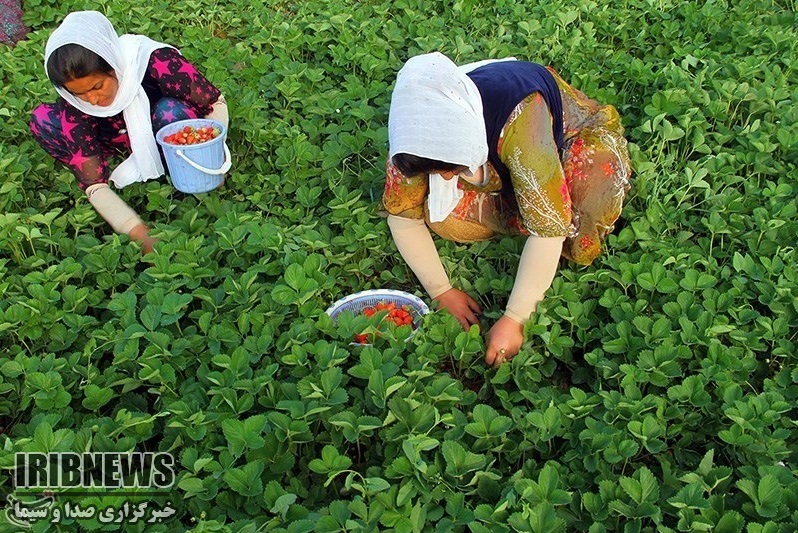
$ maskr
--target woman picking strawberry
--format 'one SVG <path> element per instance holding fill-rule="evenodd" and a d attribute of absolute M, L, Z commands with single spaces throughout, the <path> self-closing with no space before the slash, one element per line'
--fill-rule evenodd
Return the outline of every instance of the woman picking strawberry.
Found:
<path fill-rule="evenodd" d="M 203 117 L 215 119 L 228 126 L 227 106 L 221 93 L 172 47 L 140 35 L 118 35 L 109 20 L 99 12 L 84 11 L 70 14 L 48 39 L 45 52 L 45 66 L 48 77 L 60 96 L 55 103 L 40 105 L 33 113 L 30 125 L 34 137 L 51 156 L 68 166 L 77 179 L 78 185 L 87 195 L 89 201 L 114 230 L 140 242 L 145 253 L 152 250 L 153 241 L 140 217 L 108 187 L 109 178 L 118 189 L 135 182 L 157 178 L 165 172 L 154 134 L 160 127 L 178 120 Z M 111 159 L 119 155 L 129 156 L 114 169 L 110 170 Z"/>
<path fill-rule="evenodd" d="M 561 255 L 580 264 L 589 264 L 601 253 L 601 239 L 607 235 L 620 214 L 631 171 L 627 147 L 617 112 L 611 105 L 600 105 L 563 81 L 554 71 L 533 63 L 518 61 L 486 61 L 459 67 L 439 52 L 412 57 L 400 71 L 392 96 L 389 118 L 390 149 L 383 203 L 389 214 L 388 223 L 399 252 L 438 305 L 452 313 L 465 328 L 477 323 L 481 308 L 471 296 L 451 286 L 427 226 L 443 238 L 466 243 L 502 235 L 519 235 L 526 239 L 506 311 L 487 333 L 486 363 L 498 364 L 517 354 L 523 342 L 523 326 L 553 281 Z"/>

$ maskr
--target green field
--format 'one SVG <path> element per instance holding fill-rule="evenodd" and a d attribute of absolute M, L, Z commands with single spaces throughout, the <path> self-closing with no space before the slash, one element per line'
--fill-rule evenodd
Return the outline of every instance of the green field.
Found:
<path fill-rule="evenodd" d="M 165 496 L 82 496 L 79 504 L 171 503 L 177 513 L 163 524 L 126 524 L 127 531 L 210 532 L 454 531 L 791 533 L 798 530 L 798 44 L 797 4 L 792 0 L 430 1 L 406 0 L 99 2 L 24 1 L 30 36 L 14 48 L 0 47 L 0 495 L 10 492 L 15 451 L 161 451 L 176 454 L 178 481 Z M 497 370 L 485 366 L 483 338 L 443 313 L 429 314 L 410 344 L 387 335 L 368 348 L 348 344 L 366 318 L 333 324 L 323 311 L 338 297 L 371 287 L 423 291 L 396 251 L 379 207 L 387 145 L 387 113 L 395 74 L 408 57 L 437 49 L 460 63 L 510 55 L 552 66 L 578 89 L 619 109 L 633 160 L 632 190 L 606 253 L 589 268 L 565 263 L 531 322 L 520 355 Z M 67 12 L 100 8 L 121 32 L 140 33 L 175 46 L 228 96 L 234 166 L 223 189 L 198 196 L 179 195 L 165 179 L 124 188 L 120 194 L 150 224 L 160 243 L 143 258 L 138 245 L 111 232 L 75 186 L 73 176 L 38 147 L 27 127 L 34 106 L 56 98 L 41 65 L 46 38 Z M 489 324 L 503 313 L 523 241 L 508 239 L 470 245 L 436 241 L 454 285 L 478 296 Z M 96 519 L 36 524 L 34 531 L 119 530 Z"/>

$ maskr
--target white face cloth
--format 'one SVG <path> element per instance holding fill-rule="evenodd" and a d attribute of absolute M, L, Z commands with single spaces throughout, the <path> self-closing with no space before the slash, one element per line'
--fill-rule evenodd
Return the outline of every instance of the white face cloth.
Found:
<path fill-rule="evenodd" d="M 466 73 L 491 61 L 483 61 L 458 68 L 449 58 L 437 52 L 412 57 L 400 70 L 392 95 L 389 114 L 389 156 L 404 153 L 467 167 L 472 174 L 487 161 L 488 153 L 487 137 L 481 96 L 476 86 Z M 431 222 L 441 222 L 452 212 L 464 193 L 457 187 L 458 179 L 444 180 L 439 174 L 431 174 L 429 179 L 430 191 L 428 199 L 428 206 Z"/>
<path fill-rule="evenodd" d="M 104 15 L 94 10 L 70 13 L 48 39 L 45 51 L 45 69 L 50 55 L 58 48 L 67 44 L 77 44 L 101 56 L 115 71 L 119 86 L 114 101 L 107 107 L 95 106 L 76 97 L 63 87 L 56 87 L 57 92 L 69 103 L 79 110 L 92 116 L 109 117 L 122 112 L 131 142 L 132 155 L 112 172 L 111 179 L 116 187 L 123 187 L 137 181 L 145 181 L 156 178 L 163 174 L 164 170 L 152 130 L 150 104 L 141 83 L 148 66 L 151 53 L 157 49 L 169 46 L 140 35 L 127 35 L 118 36 L 111 23 Z"/>
<path fill-rule="evenodd" d="M 448 180 L 444 179 L 440 174 L 434 173 L 429 175 L 429 192 L 427 203 L 430 220 L 432 222 L 441 222 L 454 210 L 464 194 L 462 190 L 458 188 L 458 179 L 456 176 Z"/>

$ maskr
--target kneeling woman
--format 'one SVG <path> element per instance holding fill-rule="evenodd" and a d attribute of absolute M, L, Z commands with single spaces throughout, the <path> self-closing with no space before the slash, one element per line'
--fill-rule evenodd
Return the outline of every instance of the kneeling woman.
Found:
<path fill-rule="evenodd" d="M 523 341 L 523 326 L 553 281 L 561 255 L 580 264 L 590 264 L 601 251 L 600 240 L 610 232 L 620 213 L 630 174 L 629 156 L 618 114 L 612 106 L 600 105 L 568 85 L 552 70 L 526 61 L 487 61 L 459 67 L 439 52 L 411 58 L 399 73 L 392 96 L 389 118 L 390 152 L 383 201 L 392 235 L 401 254 L 431 296 L 465 327 L 478 323 L 479 305 L 467 293 L 453 288 L 444 270 L 427 226 L 441 237 L 460 242 L 489 239 L 497 235 L 518 235 L 526 238 L 514 285 L 503 317 L 492 326 L 487 339 L 486 361 L 490 364 L 502 362 L 518 353 Z"/>
<path fill-rule="evenodd" d="M 118 35 L 109 20 L 99 12 L 85 11 L 70 14 L 48 39 L 45 54 L 45 69 L 60 96 L 55 103 L 40 105 L 34 112 L 29 126 L 37 141 L 50 155 L 70 168 L 89 201 L 116 232 L 125 233 L 141 243 L 145 253 L 152 250 L 153 241 L 144 222 L 108 186 L 109 177 L 118 189 L 134 182 L 158 178 L 165 171 L 154 133 L 163 126 L 178 120 L 203 117 L 216 119 L 227 126 L 228 118 L 226 103 L 221 93 L 172 47 L 140 35 Z M 111 159 L 118 155 L 129 156 L 111 172 Z"/>

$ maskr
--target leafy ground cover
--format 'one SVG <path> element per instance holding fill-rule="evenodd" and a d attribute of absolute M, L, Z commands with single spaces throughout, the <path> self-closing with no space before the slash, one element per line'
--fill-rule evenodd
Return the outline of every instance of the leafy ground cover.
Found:
<path fill-rule="evenodd" d="M 13 49 L 0 49 L 0 395 L 2 488 L 8 493 L 14 451 L 171 451 L 179 457 L 179 479 L 168 499 L 179 510 L 173 523 L 130 531 L 625 531 L 793 532 L 798 526 L 797 436 L 798 232 L 798 99 L 796 2 L 757 0 L 690 2 L 655 0 L 553 2 L 396 1 L 214 2 L 207 0 L 99 3 L 119 29 L 175 44 L 228 95 L 233 125 L 229 140 L 236 162 L 223 190 L 195 197 L 178 195 L 165 180 L 130 186 L 121 193 L 154 227 L 161 243 L 143 261 L 137 246 L 111 232 L 77 191 L 70 174 L 47 157 L 27 133 L 27 116 L 38 102 L 54 98 L 39 62 L 48 33 L 69 10 L 99 7 L 85 2 L 25 1 L 31 36 Z M 409 345 L 386 334 L 367 347 L 349 345 L 366 317 L 330 322 L 323 311 L 334 299 L 357 290 L 390 286 L 422 294 L 391 243 L 386 225 L 377 212 L 387 140 L 387 108 L 395 72 L 410 55 L 439 49 L 460 62 L 511 55 L 552 65 L 582 91 L 617 106 L 627 128 L 634 164 L 633 188 L 607 253 L 590 268 L 564 264 L 516 359 L 496 370 L 484 367 L 484 345 L 476 331 L 462 332 L 450 316 L 432 313 Z M 508 298 L 521 241 L 466 245 L 438 243 L 454 283 L 477 294 L 495 319 Z M 36 528 L 75 532 L 76 523 Z M 109 529 L 94 520 L 82 528 Z"/>

